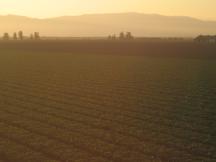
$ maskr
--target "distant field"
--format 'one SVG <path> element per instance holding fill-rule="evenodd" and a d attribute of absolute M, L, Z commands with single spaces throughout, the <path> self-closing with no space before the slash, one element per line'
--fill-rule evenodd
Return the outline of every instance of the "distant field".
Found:
<path fill-rule="evenodd" d="M 0 41 L 0 49 L 2 53 L 4 50 L 9 51 L 9 50 L 17 52 L 19 51 L 28 52 L 26 51 L 45 53 L 45 52 L 52 53 L 50 52 L 57 53 L 63 53 L 84 54 L 96 54 L 123 55 L 150 56 L 159 57 L 163 57 L 197 58 L 216 58 L 216 44 L 207 44 L 195 43 L 191 40 L 175 41 L 169 40 L 165 41 L 159 40 L 145 40 L 123 41 L 118 41 L 96 40 L 43 40 L 39 41 Z"/>
<path fill-rule="evenodd" d="M 39 42 L 0 42 L 0 161 L 7 162 L 162 162 L 216 162 L 216 45 L 200 44 L 189 42 L 121 42 L 99 41 L 43 41 Z"/>

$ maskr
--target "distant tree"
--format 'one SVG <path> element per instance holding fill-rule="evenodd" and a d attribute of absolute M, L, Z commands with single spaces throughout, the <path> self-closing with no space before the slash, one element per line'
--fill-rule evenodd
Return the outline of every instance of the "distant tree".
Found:
<path fill-rule="evenodd" d="M 119 39 L 121 40 L 125 39 L 125 35 L 124 32 L 121 32 L 119 35 Z"/>
<path fill-rule="evenodd" d="M 108 40 L 116 40 L 117 38 L 115 34 L 111 35 L 109 35 L 108 38 Z"/>
<path fill-rule="evenodd" d="M 133 37 L 131 33 L 132 32 L 127 32 L 125 37 L 126 37 L 127 40 L 129 40 L 133 39 Z"/>
<path fill-rule="evenodd" d="M 8 33 L 4 33 L 3 38 L 3 40 L 9 40 L 10 38 L 9 34 Z"/>
<path fill-rule="evenodd" d="M 40 39 L 40 35 L 39 32 L 34 32 L 34 38 L 35 40 L 39 40 Z"/>
<path fill-rule="evenodd" d="M 33 34 L 30 34 L 30 40 L 33 40 L 34 38 Z"/>
<path fill-rule="evenodd" d="M 21 31 L 19 31 L 18 34 L 19 39 L 22 40 L 23 40 L 23 32 Z"/>
<path fill-rule="evenodd" d="M 17 37 L 17 33 L 15 31 L 13 35 L 13 40 L 17 40 L 18 38 Z"/>
<path fill-rule="evenodd" d="M 111 40 L 112 38 L 112 36 L 110 34 L 108 37 L 108 40 Z"/>
<path fill-rule="evenodd" d="M 111 37 L 112 40 L 116 40 L 116 35 L 114 33 Z"/>

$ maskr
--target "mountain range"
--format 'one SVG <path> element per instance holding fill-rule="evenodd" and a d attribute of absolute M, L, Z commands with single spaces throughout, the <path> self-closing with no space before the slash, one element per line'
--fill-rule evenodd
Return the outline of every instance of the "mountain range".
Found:
<path fill-rule="evenodd" d="M 43 19 L 33 18 L 22 16 L 12 15 L 0 16 L 0 35 L 6 32 L 11 33 L 21 30 L 27 35 L 35 31 L 40 32 L 41 36 L 68 37 L 100 37 L 107 36 L 111 34 L 117 34 L 122 31 L 130 31 L 134 36 L 141 37 L 194 37 L 200 34 L 216 34 L 216 21 L 209 21 L 201 20 L 194 18 L 183 16 L 165 16 L 157 14 L 128 13 L 115 13 L 111 14 L 88 14 L 77 16 L 66 16 L 51 18 L 47 18 Z"/>

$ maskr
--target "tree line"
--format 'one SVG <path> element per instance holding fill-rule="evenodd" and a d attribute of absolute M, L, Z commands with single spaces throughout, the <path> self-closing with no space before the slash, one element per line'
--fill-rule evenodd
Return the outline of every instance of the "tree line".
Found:
<path fill-rule="evenodd" d="M 29 35 L 31 36 L 28 37 L 24 36 L 23 31 L 17 31 L 19 32 L 14 32 L 12 36 L 9 35 L 9 33 L 5 32 L 3 35 L 2 39 L 5 40 L 24 40 L 26 38 L 32 40 L 39 40 L 40 39 L 40 35 L 39 32 L 35 32 Z"/>
<path fill-rule="evenodd" d="M 108 40 L 133 40 L 134 38 L 131 32 L 125 32 L 127 33 L 122 32 L 118 34 L 120 35 L 118 36 L 115 35 L 117 34 L 110 35 L 108 36 Z"/>

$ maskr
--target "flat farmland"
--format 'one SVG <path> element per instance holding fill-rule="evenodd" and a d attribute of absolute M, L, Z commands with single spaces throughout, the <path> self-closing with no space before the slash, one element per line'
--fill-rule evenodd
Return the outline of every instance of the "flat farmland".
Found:
<path fill-rule="evenodd" d="M 120 42 L 98 41 L 50 41 L 28 42 L 0 42 L 0 161 L 7 162 L 216 162 L 216 45 L 200 44 L 189 42 Z"/>

